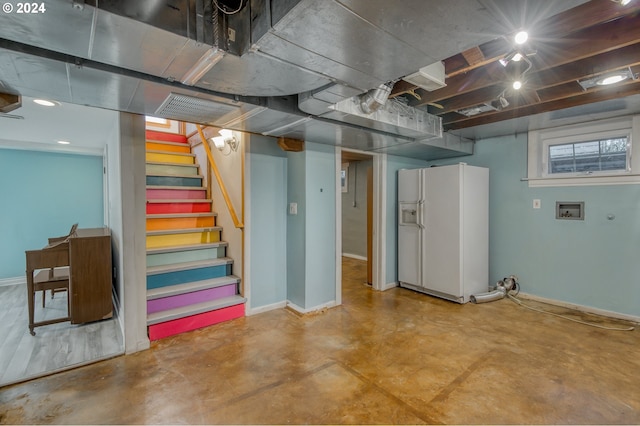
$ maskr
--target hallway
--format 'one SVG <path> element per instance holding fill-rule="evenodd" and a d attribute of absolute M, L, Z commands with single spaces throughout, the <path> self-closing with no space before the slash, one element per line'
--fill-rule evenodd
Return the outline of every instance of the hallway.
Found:
<path fill-rule="evenodd" d="M 507 300 L 479 305 L 459 305 L 396 287 L 380 294 L 363 284 L 367 273 L 363 262 L 344 258 L 343 263 L 343 306 L 302 318 L 286 310 L 275 310 L 154 342 L 150 350 L 110 360 L 0 390 L 0 424 L 46 423 L 85 424 L 185 424 L 380 424 L 458 423 L 469 424 L 571 424 L 640 423 L 640 330 L 625 332 L 598 329 L 527 310 Z M 580 314 L 589 322 L 624 327 L 626 323 Z M 557 307 L 543 306 L 555 312 L 569 312 Z"/>

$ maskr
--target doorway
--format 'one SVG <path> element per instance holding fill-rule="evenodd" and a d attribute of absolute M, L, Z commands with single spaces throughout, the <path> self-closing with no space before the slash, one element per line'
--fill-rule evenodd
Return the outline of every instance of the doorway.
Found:
<path fill-rule="evenodd" d="M 341 303 L 342 281 L 342 266 L 344 258 L 349 268 L 364 269 L 357 279 L 377 290 L 382 290 L 384 286 L 384 220 L 383 195 L 385 190 L 384 169 L 385 155 L 337 147 L 336 152 L 336 162 L 338 171 L 336 204 L 337 258 L 336 294 L 338 303 Z"/>

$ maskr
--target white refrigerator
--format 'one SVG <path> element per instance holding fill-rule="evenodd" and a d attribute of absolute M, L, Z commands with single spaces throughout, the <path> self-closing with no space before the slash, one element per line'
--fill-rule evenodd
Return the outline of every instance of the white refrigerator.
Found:
<path fill-rule="evenodd" d="M 398 173 L 398 274 L 400 286 L 460 303 L 468 303 L 470 295 L 488 291 L 488 199 L 489 169 L 461 164 L 409 170 L 401 169 Z"/>

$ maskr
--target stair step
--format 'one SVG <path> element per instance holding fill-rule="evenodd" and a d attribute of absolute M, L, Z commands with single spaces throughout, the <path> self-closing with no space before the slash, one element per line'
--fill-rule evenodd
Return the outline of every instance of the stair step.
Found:
<path fill-rule="evenodd" d="M 178 264 L 187 262 L 202 261 L 206 260 L 210 261 L 217 259 L 226 257 L 226 252 L 227 242 L 218 242 L 220 243 L 200 244 L 185 246 L 176 246 L 165 248 L 151 249 L 147 251 L 146 260 L 147 267 L 153 267 Z"/>
<path fill-rule="evenodd" d="M 152 190 L 150 189 L 157 190 L 192 190 L 205 191 L 208 189 L 207 188 L 203 186 L 197 187 L 190 187 L 186 188 L 182 186 L 171 186 L 151 185 L 147 185 L 146 188 L 148 190 Z M 202 175 L 199 176 L 202 177 Z"/>
<path fill-rule="evenodd" d="M 226 257 L 217 259 L 188 262 L 179 263 L 179 264 L 150 267 L 147 268 L 147 276 L 169 273 L 189 270 L 224 265 L 231 264 L 233 263 L 233 259 Z"/>
<path fill-rule="evenodd" d="M 219 259 L 210 259 L 202 261 L 190 262 L 186 262 L 178 264 L 157 266 L 148 268 L 146 280 L 146 287 L 148 290 L 157 288 L 222 277 L 232 275 L 232 269 L 233 263 L 226 258 Z M 193 265 L 186 269 L 187 264 Z"/>
<path fill-rule="evenodd" d="M 175 229 L 199 229 L 216 227 L 215 221 L 218 213 L 208 212 L 205 213 L 181 213 L 159 214 L 148 214 L 146 217 L 146 227 L 147 231 L 155 231 Z"/>
<path fill-rule="evenodd" d="M 146 175 L 146 183 L 147 187 L 152 186 L 162 187 L 169 186 L 187 188 L 201 188 L 202 184 L 203 176 L 198 176 L 194 177 L 190 176 L 182 176 L 160 175 Z"/>
<path fill-rule="evenodd" d="M 168 235 L 182 234 L 189 233 L 196 233 L 217 231 L 221 231 L 223 227 L 215 226 L 210 227 L 202 228 L 186 228 L 182 229 L 162 230 L 153 230 L 146 233 L 147 237 L 151 236 Z"/>
<path fill-rule="evenodd" d="M 148 199 L 146 204 L 153 204 L 174 203 L 178 203 L 176 204 L 183 203 L 187 204 L 190 203 L 194 204 L 199 203 L 211 203 L 213 199 Z"/>
<path fill-rule="evenodd" d="M 159 131 L 150 130 L 146 130 L 145 136 L 146 140 L 160 141 L 169 142 L 182 143 L 186 144 L 188 141 L 185 135 L 165 132 Z"/>
<path fill-rule="evenodd" d="M 185 153 L 168 153 L 160 151 L 146 151 L 146 161 L 151 162 L 164 162 L 178 164 L 195 164 L 195 154 Z"/>
<path fill-rule="evenodd" d="M 166 152 L 162 151 L 150 150 L 146 150 L 146 154 L 165 154 L 178 157 L 184 157 L 195 158 L 197 154 L 191 153 L 171 153 L 167 154 Z"/>
<path fill-rule="evenodd" d="M 147 249 L 191 244 L 219 242 L 221 239 L 221 228 L 215 227 L 207 230 L 197 229 L 190 229 L 190 231 L 174 232 L 176 231 L 151 231 L 151 233 L 147 233 L 146 245 Z"/>
<path fill-rule="evenodd" d="M 147 249 L 147 255 L 152 254 L 157 254 L 174 252 L 185 251 L 189 251 L 197 249 L 216 248 L 222 246 L 226 246 L 228 243 L 224 241 L 219 242 L 204 244 L 196 244 L 173 246 L 159 248 Z"/>
<path fill-rule="evenodd" d="M 171 200 L 147 200 L 146 209 L 146 214 L 166 214 L 189 213 L 211 213 L 212 209 L 211 200 L 207 199 L 183 199 Z"/>
<path fill-rule="evenodd" d="M 146 175 L 159 176 L 201 176 L 199 173 L 199 166 L 195 164 L 180 164 L 157 162 L 146 162 Z"/>
<path fill-rule="evenodd" d="M 147 316 L 147 325 L 151 325 L 178 319 L 202 313 L 245 303 L 246 299 L 241 296 L 237 295 L 213 301 L 209 301 L 187 306 L 154 313 Z"/>
<path fill-rule="evenodd" d="M 200 187 L 201 188 L 191 187 L 177 187 L 173 186 L 169 187 L 151 186 L 146 186 L 146 199 L 207 199 L 207 192 L 206 188 Z"/>
<path fill-rule="evenodd" d="M 225 286 L 233 284 L 238 284 L 241 280 L 236 276 L 231 275 L 222 277 L 181 284 L 172 286 L 169 286 L 147 290 L 147 301 L 162 298 L 169 297 L 192 292 Z"/>
<path fill-rule="evenodd" d="M 191 153 L 191 145 L 184 143 L 168 142 L 151 140 L 147 139 L 145 144 L 146 150 L 160 151 L 167 152 L 176 152 Z"/>
<path fill-rule="evenodd" d="M 181 218 L 204 217 L 216 217 L 218 213 L 212 212 L 205 213 L 183 213 L 161 214 L 148 214 L 146 219 L 153 219 L 174 218 Z"/>

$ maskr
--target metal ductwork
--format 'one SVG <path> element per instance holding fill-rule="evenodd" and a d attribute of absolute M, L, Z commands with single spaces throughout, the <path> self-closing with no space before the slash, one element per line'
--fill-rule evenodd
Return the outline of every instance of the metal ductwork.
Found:
<path fill-rule="evenodd" d="M 360 109 L 366 114 L 370 114 L 376 111 L 387 102 L 392 88 L 389 84 L 380 84 L 377 89 L 373 89 L 364 94 L 359 97 L 360 103 L 359 101 Z"/>
<path fill-rule="evenodd" d="M 435 129 L 414 124 L 434 121 L 428 114 L 387 100 L 387 84 L 461 51 L 512 31 L 505 17 L 518 18 L 511 0 L 451 0 L 444 2 L 417 0 L 244 0 L 236 13 L 229 15 L 217 9 L 214 2 L 200 0 L 86 1 L 73 3 L 63 0 L 48 2 L 46 15 L 0 14 L 0 85 L 6 93 L 52 98 L 60 101 L 148 115 L 162 114 L 168 118 L 223 126 L 238 130 L 426 159 L 470 154 L 474 143 Z M 545 0 L 547 17 L 585 1 L 580 0 Z M 359 98 L 357 114 L 350 110 L 353 97 Z M 217 2 L 231 10 L 236 1 Z"/>

